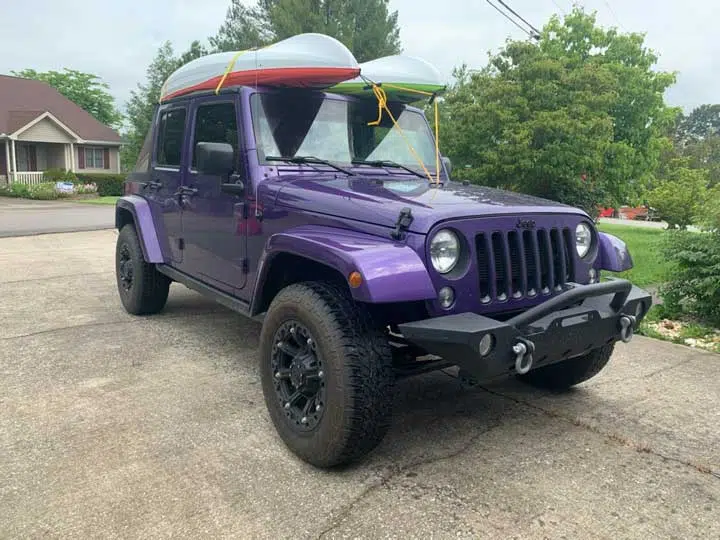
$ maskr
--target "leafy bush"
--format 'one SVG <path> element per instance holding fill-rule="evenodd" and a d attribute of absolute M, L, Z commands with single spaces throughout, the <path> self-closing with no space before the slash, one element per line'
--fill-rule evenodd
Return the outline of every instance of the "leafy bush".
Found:
<path fill-rule="evenodd" d="M 669 178 L 663 181 L 648 193 L 648 204 L 659 212 L 661 219 L 667 222 L 670 228 L 677 228 L 684 229 L 694 222 L 706 197 L 707 173 L 703 170 L 692 169 L 685 167 L 679 167 L 671 173 Z"/>
<path fill-rule="evenodd" d="M 52 200 L 69 197 L 74 194 L 81 194 L 93 193 L 98 189 L 92 184 L 84 185 L 80 184 L 76 184 L 72 192 L 62 192 L 57 189 L 56 182 L 45 182 L 38 184 L 25 184 L 16 182 L 4 186 L 0 186 L 0 196 L 40 200 Z"/>
<path fill-rule="evenodd" d="M 86 184 L 82 183 L 78 183 L 73 186 L 74 194 L 90 194 L 97 193 L 98 189 L 97 185 L 93 183 L 88 183 Z"/>
<path fill-rule="evenodd" d="M 42 182 L 44 183 L 27 186 L 29 187 L 29 192 L 27 198 L 39 200 L 54 200 L 68 195 L 67 194 L 61 193 L 57 190 L 54 182 Z"/>
<path fill-rule="evenodd" d="M 0 187 L 0 195 L 8 197 L 26 198 L 29 192 L 29 186 L 25 184 L 15 183 L 11 183 Z"/>
<path fill-rule="evenodd" d="M 122 196 L 124 189 L 125 175 L 119 174 L 93 173 L 77 173 L 78 181 L 85 184 L 95 184 L 97 187 L 97 192 L 99 196 Z"/>
<path fill-rule="evenodd" d="M 693 315 L 715 325 L 720 325 L 720 232 L 699 233 L 684 231 L 675 231 L 670 234 L 664 253 L 670 263 L 669 279 L 661 289 L 665 310 L 671 317 L 685 314 Z"/>
<path fill-rule="evenodd" d="M 77 178 L 75 174 L 71 171 L 60 168 L 52 168 L 44 171 L 43 174 L 43 178 L 44 182 L 76 182 Z"/>
<path fill-rule="evenodd" d="M 720 185 L 716 186 L 707 192 L 707 196 L 705 201 L 700 207 L 697 221 L 700 226 L 712 232 L 720 232 Z"/>

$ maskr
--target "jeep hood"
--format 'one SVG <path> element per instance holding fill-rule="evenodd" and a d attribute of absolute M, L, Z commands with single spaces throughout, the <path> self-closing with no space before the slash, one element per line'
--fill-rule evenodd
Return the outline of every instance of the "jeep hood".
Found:
<path fill-rule="evenodd" d="M 408 230 L 425 235 L 434 224 L 443 220 L 513 214 L 523 215 L 557 213 L 587 216 L 583 211 L 560 203 L 518 193 L 484 187 L 451 182 L 437 188 L 429 186 L 426 180 L 418 178 L 377 178 L 361 175 L 349 177 L 329 178 L 325 177 L 315 178 L 300 177 L 273 182 L 277 191 L 275 202 L 277 206 L 350 219 L 394 228 L 401 208 L 410 207 L 414 220 Z"/>

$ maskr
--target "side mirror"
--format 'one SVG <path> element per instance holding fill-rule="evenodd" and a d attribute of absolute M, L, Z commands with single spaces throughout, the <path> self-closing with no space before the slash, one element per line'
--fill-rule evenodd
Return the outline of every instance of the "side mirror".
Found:
<path fill-rule="evenodd" d="M 449 157 L 444 156 L 443 155 L 441 159 L 443 164 L 446 169 L 449 178 L 452 172 L 452 163 Z"/>
<path fill-rule="evenodd" d="M 197 168 L 199 172 L 204 174 L 224 176 L 228 175 L 235 169 L 235 154 L 232 145 L 226 143 L 204 142 L 197 142 L 195 151 L 197 158 Z"/>

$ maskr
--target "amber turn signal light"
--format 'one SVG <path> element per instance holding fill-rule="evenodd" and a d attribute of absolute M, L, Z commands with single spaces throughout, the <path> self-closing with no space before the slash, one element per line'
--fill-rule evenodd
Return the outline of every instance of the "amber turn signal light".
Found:
<path fill-rule="evenodd" d="M 348 277 L 348 281 L 349 285 L 353 288 L 358 288 L 362 283 L 362 276 L 358 271 L 354 271 L 350 273 Z"/>

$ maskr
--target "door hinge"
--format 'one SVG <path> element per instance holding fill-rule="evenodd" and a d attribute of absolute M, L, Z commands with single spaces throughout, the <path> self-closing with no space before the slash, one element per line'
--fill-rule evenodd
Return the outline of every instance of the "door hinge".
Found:
<path fill-rule="evenodd" d="M 249 260 L 246 258 L 244 258 L 241 264 L 242 272 L 246 274 L 249 272 Z"/>
<path fill-rule="evenodd" d="M 183 238 L 178 238 L 178 249 L 180 250 L 184 250 L 185 244 L 185 243 Z"/>

